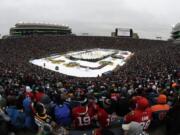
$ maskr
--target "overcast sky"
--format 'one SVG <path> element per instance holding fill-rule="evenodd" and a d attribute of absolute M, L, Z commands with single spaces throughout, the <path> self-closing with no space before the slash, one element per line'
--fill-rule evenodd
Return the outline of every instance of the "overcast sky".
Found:
<path fill-rule="evenodd" d="M 88 33 L 94 35 L 109 35 L 116 27 L 123 28 L 133 28 L 133 30 L 139 34 L 141 38 L 154 38 L 157 36 L 161 36 L 165 39 L 169 38 L 171 30 L 173 25 L 180 21 L 180 0 L 0 0 L 0 31 L 1 35 L 8 34 L 10 26 L 11 28 L 14 24 L 20 21 L 27 22 L 41 22 L 63 24 L 67 24 L 72 28 L 72 32 L 76 34 L 84 33 Z"/>

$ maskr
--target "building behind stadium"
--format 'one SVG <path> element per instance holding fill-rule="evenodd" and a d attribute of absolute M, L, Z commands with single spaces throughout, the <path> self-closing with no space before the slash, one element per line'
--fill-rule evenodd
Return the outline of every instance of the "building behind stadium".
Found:
<path fill-rule="evenodd" d="M 171 37 L 173 39 L 174 43 L 180 43 L 180 23 L 178 23 L 172 28 Z"/>
<path fill-rule="evenodd" d="M 21 22 L 16 24 L 15 25 L 15 26 L 11 28 L 10 29 L 10 35 L 8 36 L 12 37 L 23 36 L 40 35 L 71 35 L 72 33 L 71 28 L 68 27 L 70 26 L 64 25 L 51 24 L 41 23 L 25 23 Z"/>

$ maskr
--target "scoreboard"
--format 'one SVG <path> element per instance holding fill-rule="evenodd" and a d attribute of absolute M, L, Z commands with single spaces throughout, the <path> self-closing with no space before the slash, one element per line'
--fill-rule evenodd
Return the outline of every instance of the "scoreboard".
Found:
<path fill-rule="evenodd" d="M 128 28 L 116 28 L 115 31 L 115 36 L 124 37 L 133 37 L 133 30 Z"/>

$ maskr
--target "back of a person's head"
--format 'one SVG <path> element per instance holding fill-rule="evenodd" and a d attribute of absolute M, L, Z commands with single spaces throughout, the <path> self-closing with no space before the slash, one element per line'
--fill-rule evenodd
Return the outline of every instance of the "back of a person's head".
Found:
<path fill-rule="evenodd" d="M 43 104 L 39 102 L 40 103 L 37 103 L 35 107 L 36 113 L 38 113 L 40 115 L 45 113 L 45 108 Z"/>
<path fill-rule="evenodd" d="M 7 102 L 9 106 L 13 106 L 17 104 L 17 100 L 15 96 L 11 96 L 11 95 L 7 97 Z"/>
<path fill-rule="evenodd" d="M 83 106 L 87 106 L 88 104 L 88 99 L 85 97 L 80 99 L 80 104 Z"/>
<path fill-rule="evenodd" d="M 103 105 L 104 108 L 106 108 L 110 107 L 112 103 L 111 99 L 110 99 L 106 97 L 104 100 Z"/>
<path fill-rule="evenodd" d="M 144 110 L 149 106 L 149 102 L 145 97 L 141 97 L 143 98 L 138 99 L 136 105 L 136 109 Z"/>
<path fill-rule="evenodd" d="M 166 104 L 167 102 L 167 96 L 163 94 L 160 94 L 157 99 L 157 104 Z"/>
<path fill-rule="evenodd" d="M 44 97 L 43 95 L 40 101 L 42 103 L 45 105 L 46 105 L 50 104 L 51 100 L 48 95 L 44 95 Z"/>
<path fill-rule="evenodd" d="M 43 93 L 44 91 L 44 89 L 40 86 L 36 88 L 37 91 Z"/>
<path fill-rule="evenodd" d="M 64 101 L 61 96 L 62 95 L 56 94 L 55 97 L 55 102 L 57 105 L 61 105 L 65 102 Z"/>

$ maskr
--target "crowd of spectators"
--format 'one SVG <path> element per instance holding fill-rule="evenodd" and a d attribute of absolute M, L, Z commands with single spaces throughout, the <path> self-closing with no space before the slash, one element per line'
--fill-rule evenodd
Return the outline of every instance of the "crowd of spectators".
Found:
<path fill-rule="evenodd" d="M 56 36 L 44 36 L 30 37 L 7 39 L 0 40 L 0 131 L 3 135 L 14 134 L 27 131 L 33 134 L 45 135 L 46 134 L 68 134 L 79 135 L 83 134 L 104 135 L 111 135 L 115 134 L 124 135 L 139 135 L 148 134 L 149 130 L 154 129 L 163 125 L 168 127 L 167 135 L 175 135 L 180 133 L 179 127 L 180 119 L 179 115 L 180 109 L 180 100 L 179 96 L 180 88 L 180 46 L 164 41 L 127 39 L 125 38 L 100 37 Z M 134 56 L 122 67 L 118 68 L 110 75 L 94 78 L 80 78 L 68 76 L 45 69 L 31 64 L 29 61 L 33 59 L 46 57 L 50 55 L 58 53 L 62 54 L 68 51 L 72 51 L 93 48 L 103 48 L 124 50 L 133 52 Z"/>

